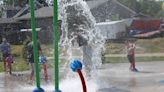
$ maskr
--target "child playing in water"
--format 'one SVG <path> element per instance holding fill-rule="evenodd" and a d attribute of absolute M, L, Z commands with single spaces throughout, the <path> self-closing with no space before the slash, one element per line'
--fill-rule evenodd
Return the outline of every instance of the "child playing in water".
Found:
<path fill-rule="evenodd" d="M 11 63 L 12 65 L 13 61 L 12 57 L 10 53 L 11 52 L 10 49 L 10 45 L 7 41 L 6 38 L 2 38 L 2 43 L 0 44 L 0 48 L 2 53 L 4 65 L 4 71 L 6 72 L 8 68 L 9 75 L 10 74 L 12 74 L 12 68 Z"/>
<path fill-rule="evenodd" d="M 33 42 L 31 41 L 27 44 L 27 54 L 28 56 L 27 56 L 28 57 L 28 61 L 30 65 L 30 68 L 31 68 L 30 80 L 32 80 L 34 75 L 34 53 L 33 53 Z M 38 41 L 38 54 L 41 54 L 42 51 L 41 51 L 41 47 Z M 31 39 L 30 39 L 31 40 Z"/>
<path fill-rule="evenodd" d="M 138 71 L 135 66 L 135 44 L 131 42 L 128 41 L 127 44 L 127 57 L 130 63 L 130 68 L 128 68 L 132 71 L 133 71 L 137 72 Z"/>

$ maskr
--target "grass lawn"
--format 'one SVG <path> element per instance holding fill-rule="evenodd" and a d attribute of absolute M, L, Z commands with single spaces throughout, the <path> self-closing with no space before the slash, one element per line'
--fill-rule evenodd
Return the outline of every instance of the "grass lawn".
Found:
<path fill-rule="evenodd" d="M 155 38 L 153 39 L 139 39 L 135 42 L 136 44 L 136 53 L 140 54 L 141 53 L 164 53 L 164 38 Z M 126 53 L 126 45 L 123 43 L 107 43 L 105 46 L 106 50 L 105 53 L 108 54 L 122 54 Z"/>
<path fill-rule="evenodd" d="M 24 59 L 20 57 L 16 57 L 15 59 L 14 57 L 14 62 L 12 68 L 13 66 L 13 71 L 24 71 L 29 69 L 28 65 L 24 60 Z M 4 69 L 3 62 L 0 62 L 0 72 L 4 71 Z"/>

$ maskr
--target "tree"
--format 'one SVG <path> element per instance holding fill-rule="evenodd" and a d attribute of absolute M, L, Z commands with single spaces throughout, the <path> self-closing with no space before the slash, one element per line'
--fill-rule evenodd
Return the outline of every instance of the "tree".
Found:
<path fill-rule="evenodd" d="M 145 14 L 156 17 L 160 17 L 161 16 L 162 17 L 164 15 L 160 15 L 160 13 L 158 12 L 162 11 L 161 4 L 162 6 L 162 2 L 161 1 L 149 0 L 141 0 L 139 1 L 140 5 L 140 11 Z"/>
<path fill-rule="evenodd" d="M 13 1 L 14 0 L 1 0 L 3 1 L 3 5 L 12 5 Z"/>
<path fill-rule="evenodd" d="M 15 5 L 13 6 L 17 5 L 15 6 L 20 5 L 24 4 L 24 6 L 27 2 L 28 4 L 28 0 L 2 0 L 2 5 Z"/>
<path fill-rule="evenodd" d="M 153 17 L 163 17 L 164 16 L 164 12 L 162 12 L 162 8 L 161 7 L 164 0 L 163 1 L 161 0 L 158 1 L 154 0 L 117 0 L 126 6 L 130 8 L 138 13 L 141 12 L 141 13 L 149 15 Z"/>

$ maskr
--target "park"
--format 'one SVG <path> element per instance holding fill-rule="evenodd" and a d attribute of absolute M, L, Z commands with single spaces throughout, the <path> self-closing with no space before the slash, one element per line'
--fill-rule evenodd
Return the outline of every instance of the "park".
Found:
<path fill-rule="evenodd" d="M 1 0 L 0 3 L 0 78 L 0 92 L 162 92 L 164 89 L 164 43 L 164 0 Z"/>

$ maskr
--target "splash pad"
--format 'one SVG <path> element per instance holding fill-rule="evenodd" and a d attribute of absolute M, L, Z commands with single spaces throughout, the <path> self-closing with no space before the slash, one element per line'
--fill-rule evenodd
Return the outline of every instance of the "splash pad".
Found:
<path fill-rule="evenodd" d="M 72 57 L 72 50 L 70 53 L 70 49 L 74 48 L 73 45 L 70 45 L 75 38 L 70 36 L 74 36 L 72 34 L 76 33 L 76 31 L 79 31 L 79 35 L 85 38 L 86 36 L 87 38 L 87 46 L 83 46 L 83 56 L 81 59 L 83 62 L 87 70 L 94 72 L 90 69 L 96 69 L 96 65 L 97 67 L 100 61 L 101 63 L 100 56 L 100 52 L 102 48 L 103 44 L 102 40 L 104 40 L 105 39 L 101 38 L 99 32 L 94 28 L 95 22 L 88 8 L 86 8 L 86 3 L 83 2 L 85 1 L 79 0 L 64 0 L 62 1 L 61 1 L 65 6 L 64 12 L 61 13 L 66 13 L 63 17 L 63 22 L 64 22 L 62 26 L 63 30 L 62 34 L 62 40 L 63 42 L 61 43 L 63 47 L 67 47 L 69 48 L 67 51 L 70 56 L 69 60 L 74 57 Z M 54 92 L 61 92 L 59 89 L 59 61 L 58 42 L 58 4 L 57 0 L 54 0 L 53 3 L 53 11 L 54 15 L 53 19 L 54 39 L 54 75 L 55 73 L 54 78 L 55 88 Z M 44 91 L 40 86 L 40 77 L 38 69 L 38 59 L 37 42 L 35 26 L 35 19 L 34 8 L 34 4 L 33 0 L 30 0 L 31 20 L 32 32 L 32 36 L 34 44 L 34 56 L 36 75 L 36 89 L 33 90 L 33 92 L 44 92 Z M 75 19 L 68 15 L 72 13 L 75 17 L 79 18 L 82 17 L 80 20 L 76 19 L 78 22 L 71 22 Z M 84 84 L 85 84 L 84 79 L 81 72 L 78 70 L 79 75 L 82 80 L 82 84 Z M 83 85 L 83 92 L 87 92 L 87 90 L 85 86 Z M 77 12 L 78 16 L 75 14 L 73 14 L 73 12 Z M 87 52 L 89 49 L 90 48 L 90 53 Z M 94 46 L 94 49 L 96 50 L 91 50 Z M 93 66 L 94 62 L 96 64 L 98 64 Z M 72 28 L 75 28 L 73 31 Z"/>

